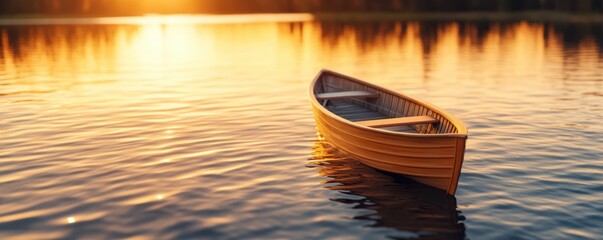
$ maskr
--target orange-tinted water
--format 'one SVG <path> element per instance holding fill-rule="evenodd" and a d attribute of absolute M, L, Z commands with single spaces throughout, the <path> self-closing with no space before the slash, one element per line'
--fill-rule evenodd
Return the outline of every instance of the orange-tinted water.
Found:
<path fill-rule="evenodd" d="M 595 238 L 602 235 L 603 216 L 603 38 L 600 24 L 581 24 L 458 22 L 319 22 L 305 15 L 265 16 L 215 18 L 191 16 L 113 19 L 35 20 L 28 22 L 0 21 L 0 38 L 0 236 L 24 238 L 279 238 L 369 238 L 433 236 L 452 238 Z M 308 84 L 320 68 L 328 68 L 422 98 L 464 119 L 470 132 L 462 174 L 456 199 L 447 198 L 432 190 L 364 166 L 342 156 L 317 137 L 306 93 Z"/>

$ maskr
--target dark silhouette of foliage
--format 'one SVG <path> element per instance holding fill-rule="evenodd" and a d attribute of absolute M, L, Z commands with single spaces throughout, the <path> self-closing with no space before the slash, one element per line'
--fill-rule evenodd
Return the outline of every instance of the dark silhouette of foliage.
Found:
<path fill-rule="evenodd" d="M 302 12 L 318 13 L 323 12 L 395 12 L 405 13 L 414 12 L 465 12 L 469 11 L 492 12 L 515 12 L 541 10 L 583 13 L 603 13 L 603 0 L 460 0 L 456 1 L 442 0 L 172 0 L 168 1 L 156 0 L 1 0 L 0 5 L 0 14 L 5 15 L 33 14 L 88 15 L 136 15 L 148 13 L 247 13 Z"/>

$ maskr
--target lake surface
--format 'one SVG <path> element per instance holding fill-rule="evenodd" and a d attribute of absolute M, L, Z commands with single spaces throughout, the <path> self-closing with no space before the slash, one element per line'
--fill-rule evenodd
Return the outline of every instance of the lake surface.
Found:
<path fill-rule="evenodd" d="M 354 239 L 412 238 L 535 239 L 595 239 L 603 235 L 603 33 L 601 23 L 464 22 L 366 22 L 318 21 L 307 15 L 215 17 L 188 16 L 124 18 L 120 19 L 0 20 L 0 239 L 156 239 L 331 238 Z M 460 117 L 467 125 L 470 133 L 456 199 L 403 178 L 372 169 L 342 155 L 317 136 L 306 90 L 314 75 L 324 67 L 424 99 Z"/>

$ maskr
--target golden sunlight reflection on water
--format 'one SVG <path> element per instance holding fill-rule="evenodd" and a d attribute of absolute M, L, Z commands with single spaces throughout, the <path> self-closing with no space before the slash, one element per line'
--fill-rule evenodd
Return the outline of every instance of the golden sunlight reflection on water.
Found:
<path fill-rule="evenodd" d="M 496 24 L 478 40 L 474 29 L 460 29 L 459 23 L 450 23 L 436 28 L 437 41 L 428 43 L 422 37 L 420 23 L 396 23 L 385 33 L 359 33 L 353 26 L 330 30 L 328 24 L 324 26 L 315 22 L 282 24 L 274 23 L 237 24 L 221 25 L 167 24 L 151 22 L 142 25 L 94 26 L 85 25 L 63 26 L 39 26 L 27 27 L 28 35 L 9 40 L 9 30 L 2 29 L 3 76 L 19 83 L 11 85 L 15 93 L 31 92 L 36 93 L 68 89 L 90 83 L 109 83 L 123 79 L 141 81 L 154 86 L 161 85 L 167 89 L 189 79 L 177 74 L 186 74 L 198 65 L 214 67 L 218 71 L 241 71 L 233 66 L 257 67 L 260 73 L 274 72 L 279 75 L 285 75 L 288 67 L 295 66 L 312 71 L 322 67 L 332 68 L 360 76 L 400 80 L 399 72 L 405 72 L 404 81 L 447 81 L 447 87 L 452 93 L 458 82 L 471 78 L 480 81 L 524 81 L 516 76 L 531 75 L 536 78 L 564 75 L 569 63 L 590 66 L 584 74 L 598 74 L 598 58 L 592 58 L 590 53 L 600 51 L 594 41 L 581 42 L 571 62 L 564 61 L 564 50 L 555 34 L 544 34 L 545 25 L 522 22 L 503 29 Z M 167 93 L 157 93 L 151 97 L 156 98 L 163 94 L 167 98 L 172 97 Z M 378 34 L 371 38 L 362 34 Z M 466 55 L 475 50 L 480 54 Z M 216 89 L 208 88 L 211 95 Z M 14 47 L 9 41 L 18 42 Z M 381 64 L 365 64 L 377 61 Z"/>
<path fill-rule="evenodd" d="M 62 19 L 64 25 L 21 22 L 15 26 L 0 19 L 0 110 L 0 194 L 4 203 L 0 211 L 0 237 L 50 236 L 54 238 L 121 238 L 136 237 L 185 238 L 285 238 L 293 235 L 301 238 L 372 237 L 379 236 L 416 237 L 428 231 L 456 236 L 495 238 L 525 237 L 562 238 L 600 235 L 597 201 L 602 198 L 602 147 L 603 91 L 600 24 L 571 25 L 523 22 L 490 23 L 470 22 L 351 22 L 319 21 L 307 15 L 283 15 L 221 17 L 185 16 L 114 19 Z M 307 85 L 320 68 L 328 68 L 419 97 L 456 114 L 468 124 L 470 137 L 456 200 L 433 197 L 438 194 L 361 166 L 349 159 L 335 156 L 326 143 L 316 139 L 314 122 L 307 98 Z M 443 221 L 416 221 L 412 220 L 433 212 Z M 544 224 L 536 226 L 519 221 L 523 218 Z"/>

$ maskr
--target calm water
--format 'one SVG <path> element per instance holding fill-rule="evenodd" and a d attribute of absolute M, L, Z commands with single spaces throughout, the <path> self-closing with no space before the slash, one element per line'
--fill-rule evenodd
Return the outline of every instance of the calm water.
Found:
<path fill-rule="evenodd" d="M 2 20 L 0 28 L 0 238 L 35 239 L 79 238 L 90 239 L 137 239 L 346 238 L 495 238 L 556 239 L 599 238 L 603 233 L 603 24 L 586 24 L 442 22 L 312 22 L 308 16 L 258 17 L 239 16 L 220 18 L 197 17 L 15 21 Z M 456 199 L 393 175 L 376 171 L 344 156 L 318 138 L 306 93 L 309 82 L 320 68 L 329 68 L 424 99 L 451 112 L 465 121 L 471 131 Z"/>

